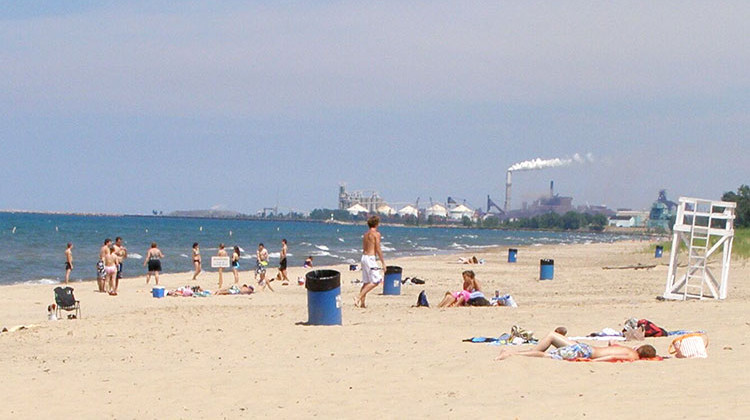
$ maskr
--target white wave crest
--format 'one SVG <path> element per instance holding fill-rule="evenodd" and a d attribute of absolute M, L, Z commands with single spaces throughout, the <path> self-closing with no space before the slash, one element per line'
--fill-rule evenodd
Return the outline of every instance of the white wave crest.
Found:
<path fill-rule="evenodd" d="M 129 252 L 127 256 L 130 259 L 143 259 L 143 256 L 137 253 L 135 253 Z"/>
<path fill-rule="evenodd" d="M 41 279 L 31 280 L 24 282 L 24 284 L 35 285 L 50 285 L 59 284 L 60 282 L 59 280 L 53 279 L 43 278 Z"/>
<path fill-rule="evenodd" d="M 323 251 L 328 251 L 331 249 L 325 245 L 315 245 L 315 247 Z"/>

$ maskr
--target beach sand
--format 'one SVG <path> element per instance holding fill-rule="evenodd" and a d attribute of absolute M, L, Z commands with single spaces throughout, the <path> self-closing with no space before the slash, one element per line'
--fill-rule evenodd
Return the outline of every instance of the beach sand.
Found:
<path fill-rule="evenodd" d="M 517 264 L 508 264 L 506 247 L 475 254 L 487 262 L 481 265 L 458 265 L 456 255 L 404 258 L 387 262 L 403 267 L 403 276 L 427 279 L 425 286 L 403 286 L 401 296 L 382 296 L 380 287 L 368 296 L 368 309 L 357 309 L 352 303 L 360 285 L 350 283 L 361 274 L 336 265 L 342 276 L 343 326 L 299 326 L 308 319 L 305 287 L 275 284 L 276 293 L 262 292 L 249 296 L 217 296 L 205 298 L 152 298 L 144 276 L 123 279 L 117 298 L 95 292 L 94 282 L 73 283 L 84 316 L 79 320 L 46 321 L 46 306 L 53 302 L 53 286 L 19 285 L 0 287 L 0 326 L 35 324 L 31 329 L 0 334 L 2 372 L 0 417 L 37 418 L 67 414 L 82 418 L 385 418 L 466 416 L 510 418 L 537 418 L 541 416 L 603 418 L 746 418 L 750 402 L 744 396 L 750 382 L 744 371 L 750 361 L 750 288 L 746 283 L 750 273 L 745 261 L 733 260 L 728 299 L 720 301 L 659 302 L 654 298 L 664 292 L 668 258 L 654 259 L 646 242 L 519 247 Z M 494 362 L 502 347 L 461 341 L 474 336 L 498 336 L 516 324 L 533 331 L 538 338 L 561 324 L 575 337 L 608 327 L 619 329 L 628 317 L 646 318 L 667 329 L 706 330 L 710 339 L 707 359 L 644 361 L 629 363 L 575 363 L 520 357 Z M 436 308 L 446 290 L 458 290 L 463 269 L 474 269 L 488 297 L 496 290 L 513 295 L 519 307 Z M 160 283 L 169 288 L 196 283 L 210 289 L 216 288 L 217 273 L 205 272 L 193 283 L 190 273 L 163 275 Z M 539 258 L 555 259 L 554 280 L 539 281 Z M 602 270 L 603 266 L 659 263 L 653 270 Z M 666 355 L 670 338 L 648 338 L 660 355 Z M 422 289 L 426 290 L 431 308 L 412 308 Z M 139 261 L 125 261 L 126 273 L 144 272 Z M 291 280 L 304 275 L 306 270 L 296 266 L 289 269 Z M 252 273 L 243 271 L 240 283 L 252 283 Z M 225 275 L 225 283 L 233 281 L 231 273 Z"/>

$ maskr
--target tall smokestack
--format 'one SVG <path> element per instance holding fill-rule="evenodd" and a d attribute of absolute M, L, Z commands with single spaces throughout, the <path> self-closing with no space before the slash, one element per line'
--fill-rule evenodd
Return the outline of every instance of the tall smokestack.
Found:
<path fill-rule="evenodd" d="M 554 182 L 552 179 L 550 182 L 550 198 L 553 198 L 554 196 Z"/>
<path fill-rule="evenodd" d="M 505 196 L 504 211 L 507 215 L 509 213 L 510 209 L 511 187 L 511 172 L 509 169 L 506 174 L 506 187 Z"/>

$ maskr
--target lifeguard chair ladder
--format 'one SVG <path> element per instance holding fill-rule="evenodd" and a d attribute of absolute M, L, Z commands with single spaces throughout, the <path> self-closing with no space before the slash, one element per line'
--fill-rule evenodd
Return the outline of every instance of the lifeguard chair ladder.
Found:
<path fill-rule="evenodd" d="M 692 198 L 680 197 L 676 220 L 673 230 L 673 236 L 669 267 L 664 298 L 673 300 L 702 299 L 712 298 L 717 299 L 725 299 L 727 295 L 727 288 L 732 246 L 734 235 L 735 203 Z M 721 261 L 721 277 L 718 281 L 711 270 L 707 265 L 709 257 L 720 249 L 722 250 Z M 683 242 L 687 248 L 687 271 L 677 279 L 679 248 Z"/>

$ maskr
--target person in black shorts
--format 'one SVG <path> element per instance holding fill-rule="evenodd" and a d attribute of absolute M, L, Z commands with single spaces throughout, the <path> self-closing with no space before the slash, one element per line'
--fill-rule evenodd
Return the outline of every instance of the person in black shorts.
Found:
<path fill-rule="evenodd" d="M 279 270 L 282 276 L 282 285 L 289 285 L 289 280 L 287 276 L 287 255 L 288 247 L 286 239 L 282 239 L 282 247 L 280 255 Z"/>
<path fill-rule="evenodd" d="M 70 274 L 73 268 L 73 258 L 72 253 L 73 243 L 67 243 L 65 254 L 66 259 L 65 266 L 66 273 L 65 276 L 65 284 L 68 285 L 69 281 Z"/>
<path fill-rule="evenodd" d="M 115 240 L 115 253 L 118 257 L 120 262 L 117 265 L 117 270 L 115 282 L 115 290 L 117 290 L 119 285 L 119 281 L 122 277 L 123 269 L 123 262 L 127 257 L 127 248 L 123 245 L 122 238 L 118 236 Z"/>

